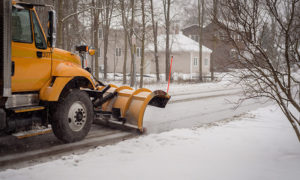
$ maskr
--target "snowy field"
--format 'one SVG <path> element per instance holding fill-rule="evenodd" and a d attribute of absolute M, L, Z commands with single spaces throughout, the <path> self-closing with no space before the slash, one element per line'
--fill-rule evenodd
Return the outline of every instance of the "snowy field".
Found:
<path fill-rule="evenodd" d="M 217 123 L 213 123 L 192 129 L 176 129 L 171 131 L 158 134 L 152 134 L 121 142 L 115 145 L 100 147 L 91 150 L 85 154 L 67 156 L 57 160 L 17 170 L 7 170 L 0 173 L 0 179 L 16 180 L 39 179 L 47 180 L 54 179 L 85 179 L 126 180 L 141 179 L 145 180 L 164 179 L 180 180 L 185 179 L 190 180 L 194 179 L 217 180 L 297 180 L 300 178 L 300 145 L 290 125 L 279 109 L 274 106 L 269 106 L 249 113 L 244 116 Z"/>

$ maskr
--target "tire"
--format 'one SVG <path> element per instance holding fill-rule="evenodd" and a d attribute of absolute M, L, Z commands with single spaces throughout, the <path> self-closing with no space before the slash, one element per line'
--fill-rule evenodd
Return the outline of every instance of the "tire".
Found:
<path fill-rule="evenodd" d="M 70 91 L 63 97 L 60 100 L 56 105 L 55 103 L 54 111 L 52 115 L 52 129 L 56 137 L 66 143 L 68 143 L 82 140 L 88 133 L 91 127 L 93 120 L 94 115 L 93 110 L 93 106 L 91 101 L 89 97 L 85 92 L 76 89 Z"/>

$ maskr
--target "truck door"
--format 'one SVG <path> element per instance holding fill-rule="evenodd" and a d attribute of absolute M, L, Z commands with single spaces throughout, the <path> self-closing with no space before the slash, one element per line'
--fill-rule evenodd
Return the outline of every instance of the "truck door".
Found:
<path fill-rule="evenodd" d="M 51 67 L 51 53 L 50 49 L 47 45 L 46 38 L 36 14 L 35 9 L 21 9 L 13 8 L 12 17 L 12 63 L 14 63 L 14 74 L 12 77 L 12 91 L 14 92 L 39 91 L 46 83 L 50 79 Z"/>

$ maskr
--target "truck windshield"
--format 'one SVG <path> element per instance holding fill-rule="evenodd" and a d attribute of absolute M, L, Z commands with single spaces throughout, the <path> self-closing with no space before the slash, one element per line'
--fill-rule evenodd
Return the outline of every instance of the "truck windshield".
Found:
<path fill-rule="evenodd" d="M 32 43 L 32 33 L 31 28 L 30 15 L 29 10 L 13 8 L 12 15 L 12 39 L 14 42 L 31 43 Z"/>
<path fill-rule="evenodd" d="M 43 33 L 36 16 L 34 12 L 32 12 L 33 23 L 34 27 L 34 35 L 36 48 L 41 49 L 46 49 L 47 47 L 47 46 Z"/>

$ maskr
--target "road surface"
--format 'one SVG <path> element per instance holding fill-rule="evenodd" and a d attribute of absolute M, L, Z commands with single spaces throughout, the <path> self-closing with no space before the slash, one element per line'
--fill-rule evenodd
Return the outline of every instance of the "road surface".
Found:
<path fill-rule="evenodd" d="M 192 91 L 186 92 L 174 93 L 169 103 L 165 109 L 161 109 L 149 106 L 148 107 L 145 112 L 144 121 L 144 127 L 146 127 L 146 134 L 163 132 L 177 128 L 191 128 L 214 122 L 231 118 L 267 105 L 255 100 L 249 100 L 242 104 L 239 108 L 235 109 L 236 105 L 231 102 L 235 102 L 241 97 L 242 93 L 240 88 L 232 88 L 201 90 L 198 91 L 194 89 Z M 56 139 L 53 133 L 29 138 L 23 140 L 19 140 L 14 137 L 10 136 L 0 138 L 0 168 L 3 170 L 7 168 L 18 168 L 51 160 L 61 158 L 62 155 L 66 155 L 74 153 L 83 153 L 94 147 L 111 144 L 130 138 L 134 137 L 138 134 L 123 131 L 104 128 L 97 125 L 93 125 L 92 129 L 86 139 L 77 143 L 65 144 Z"/>
<path fill-rule="evenodd" d="M 267 106 L 270 103 L 265 103 L 264 101 L 251 99 L 246 101 L 237 107 L 236 102 L 243 96 L 242 92 L 240 88 L 227 88 L 222 90 L 219 89 L 199 92 L 175 94 L 172 97 L 170 102 L 165 109 L 160 109 L 149 106 L 146 110 L 144 118 L 144 127 L 146 127 L 148 133 L 157 133 L 170 130 L 177 128 L 191 128 L 203 125 L 203 124 L 215 122 L 227 119 L 238 116 L 261 107 Z"/>

